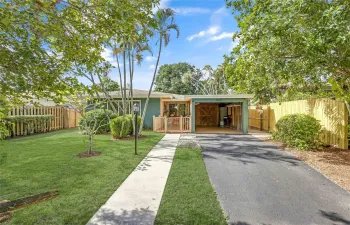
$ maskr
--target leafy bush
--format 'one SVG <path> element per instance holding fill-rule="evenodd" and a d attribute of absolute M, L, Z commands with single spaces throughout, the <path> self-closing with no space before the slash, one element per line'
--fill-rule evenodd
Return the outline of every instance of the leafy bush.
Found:
<path fill-rule="evenodd" d="M 7 99 L 6 101 L 5 97 L 1 96 L 0 99 L 0 141 L 4 139 L 6 137 L 10 135 L 10 133 L 8 127 L 8 123 L 5 119 L 7 113 L 9 109 Z"/>
<path fill-rule="evenodd" d="M 117 115 L 112 111 L 110 110 L 99 109 L 95 109 L 85 113 L 83 117 L 79 119 L 79 127 L 81 127 L 85 124 L 88 124 L 96 119 L 98 124 L 101 125 L 97 131 L 96 130 L 96 134 L 98 134 L 105 133 L 110 131 L 109 124 L 111 118 L 111 120 L 115 118 L 116 118 Z"/>
<path fill-rule="evenodd" d="M 131 120 L 130 125 L 130 129 L 131 133 L 129 134 L 133 134 L 133 124 L 132 119 L 133 121 L 133 115 L 132 114 L 128 114 L 127 117 Z M 139 130 L 141 122 L 141 118 L 142 117 L 138 116 L 137 126 L 138 126 L 136 130 Z"/>
<path fill-rule="evenodd" d="M 51 125 L 50 121 L 55 117 L 52 115 L 22 115 L 18 116 L 9 116 L 4 119 L 6 120 L 8 129 L 11 133 L 16 127 L 17 123 L 22 124 L 23 124 L 24 135 L 28 135 L 32 134 L 45 132 L 49 130 L 50 130 L 50 125 Z"/>
<path fill-rule="evenodd" d="M 113 137 L 116 138 L 124 138 L 128 136 L 133 134 L 133 128 L 132 115 L 130 114 L 126 116 L 120 116 L 114 119 L 110 122 L 110 129 Z M 138 128 L 140 127 L 141 119 L 140 115 L 139 117 L 138 115 Z M 122 127 L 123 125 L 123 130 L 122 131 Z M 123 124 L 124 122 L 124 127 Z"/>
<path fill-rule="evenodd" d="M 278 121 L 276 125 L 276 130 L 273 134 L 273 138 L 277 140 L 282 141 L 289 146 L 295 147 L 300 150 L 316 149 L 321 148 L 321 143 L 319 140 L 319 135 L 321 131 L 321 126 L 318 120 L 311 116 L 304 114 L 291 114 L 282 117 Z"/>

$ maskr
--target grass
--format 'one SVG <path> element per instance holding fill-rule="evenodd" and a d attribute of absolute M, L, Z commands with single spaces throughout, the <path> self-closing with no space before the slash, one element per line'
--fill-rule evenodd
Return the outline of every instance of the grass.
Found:
<path fill-rule="evenodd" d="M 112 142 L 109 135 L 99 135 L 95 137 L 95 150 L 103 152 L 100 156 L 88 158 L 77 158 L 77 154 L 87 149 L 87 137 L 79 134 L 77 130 L 66 130 L 56 132 L 0 142 L 0 200 L 12 200 L 30 195 L 57 189 L 60 194 L 56 199 L 50 200 L 21 209 L 15 212 L 13 218 L 4 224 L 85 224 L 121 184 L 156 143 L 162 138 L 164 134 L 145 132 L 147 138 L 139 140 L 139 155 L 134 156 L 134 140 Z"/>
<path fill-rule="evenodd" d="M 196 224 L 200 225 L 211 224 L 227 224 L 222 210 L 217 199 L 217 197 L 209 180 L 200 149 L 182 148 L 178 148 L 176 152 L 175 156 L 163 195 L 160 207 L 157 215 L 155 224 L 159 225 L 168 224 Z"/>

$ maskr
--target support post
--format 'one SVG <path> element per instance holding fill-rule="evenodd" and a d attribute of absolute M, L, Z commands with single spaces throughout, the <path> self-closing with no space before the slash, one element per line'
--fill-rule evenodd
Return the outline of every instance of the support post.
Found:
<path fill-rule="evenodd" d="M 183 132 L 183 116 L 180 116 L 180 122 L 179 123 L 180 127 L 180 131 Z"/>

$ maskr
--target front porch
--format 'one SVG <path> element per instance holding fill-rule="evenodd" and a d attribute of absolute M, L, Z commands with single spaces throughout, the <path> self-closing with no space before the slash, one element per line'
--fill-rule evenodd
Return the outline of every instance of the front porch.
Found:
<path fill-rule="evenodd" d="M 187 132 L 191 132 L 191 115 L 190 111 L 191 99 L 177 99 L 161 98 L 160 101 L 160 115 L 157 117 L 153 115 L 153 131 L 158 132 L 171 132 L 178 133 Z"/>

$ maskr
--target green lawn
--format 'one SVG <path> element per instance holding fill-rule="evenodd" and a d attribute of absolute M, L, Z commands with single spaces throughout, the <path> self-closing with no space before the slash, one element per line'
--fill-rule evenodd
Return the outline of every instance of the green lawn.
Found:
<path fill-rule="evenodd" d="M 178 148 L 176 152 L 175 156 L 167 182 L 155 223 L 159 225 L 168 224 L 199 224 L 197 225 L 213 224 L 217 225 L 222 224 L 227 224 L 222 210 L 209 180 L 200 149 L 182 148 Z"/>
<path fill-rule="evenodd" d="M 156 143 L 162 138 L 164 134 L 145 132 L 148 138 L 139 140 L 139 156 L 134 156 L 134 140 L 110 142 L 110 135 L 96 135 L 94 150 L 102 151 L 102 155 L 90 158 L 76 158 L 77 154 L 85 150 L 88 144 L 86 136 L 80 135 L 77 130 L 66 130 L 0 142 L 0 200 L 6 199 L 10 200 L 55 189 L 59 190 L 59 195 L 56 199 L 50 200 L 21 209 L 15 212 L 13 218 L 5 224 L 86 224 L 90 218 L 121 184 Z"/>

